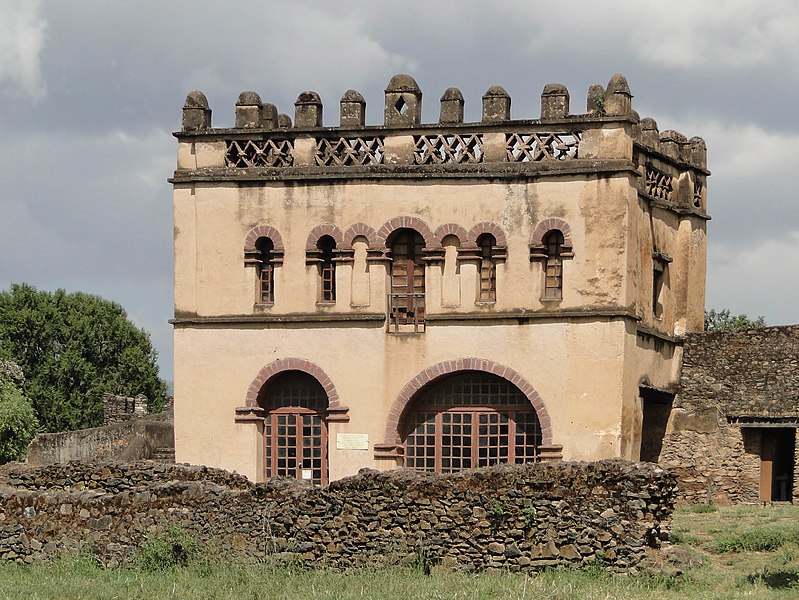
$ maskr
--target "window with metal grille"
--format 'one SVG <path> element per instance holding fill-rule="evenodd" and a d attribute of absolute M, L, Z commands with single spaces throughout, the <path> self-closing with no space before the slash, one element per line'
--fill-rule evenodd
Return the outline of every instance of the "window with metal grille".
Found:
<path fill-rule="evenodd" d="M 484 233 L 477 238 L 477 243 L 480 249 L 480 269 L 479 292 L 478 297 L 479 301 L 489 302 L 496 300 L 496 262 L 494 256 L 494 247 L 496 243 L 495 237 L 492 234 Z"/>
<path fill-rule="evenodd" d="M 330 235 L 324 235 L 317 241 L 317 247 L 320 253 L 321 262 L 319 264 L 320 283 L 319 288 L 319 301 L 323 303 L 335 303 L 336 297 L 335 274 L 334 250 L 336 246 L 335 240 Z"/>
<path fill-rule="evenodd" d="M 563 253 L 562 246 L 564 242 L 564 235 L 558 230 L 551 230 L 542 240 L 546 250 L 545 274 L 544 299 L 562 299 L 563 275 L 562 277 L 563 261 L 561 254 Z"/>
<path fill-rule="evenodd" d="M 262 237 L 257 240 L 255 245 L 259 253 L 260 263 L 258 269 L 258 303 L 269 304 L 274 303 L 274 262 L 272 254 L 274 247 L 272 240 L 266 237 Z"/>
<path fill-rule="evenodd" d="M 508 462 L 517 463 L 536 462 L 542 441 L 541 427 L 536 412 L 525 395 L 512 383 L 493 374 L 473 371 L 448 376 L 421 393 L 406 420 L 405 451 L 405 466 L 417 470 L 435 472 L 450 472 Z"/>
<path fill-rule="evenodd" d="M 264 434 L 264 456 L 266 477 L 285 476 L 308 480 L 324 486 L 328 481 L 327 447 L 328 441 L 325 417 L 328 404 L 327 396 L 321 384 L 310 375 L 299 371 L 290 371 L 280 376 L 260 393 L 259 403 L 266 411 Z"/>

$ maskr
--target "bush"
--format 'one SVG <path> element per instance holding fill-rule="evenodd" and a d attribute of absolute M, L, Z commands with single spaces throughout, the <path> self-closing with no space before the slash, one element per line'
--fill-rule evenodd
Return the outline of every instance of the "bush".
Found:
<path fill-rule="evenodd" d="M 172 525 L 164 531 L 152 536 L 148 536 L 138 549 L 137 563 L 142 570 L 153 572 L 170 570 L 179 567 L 187 566 L 194 557 L 197 545 L 195 540 L 184 530 L 178 526 Z"/>
<path fill-rule="evenodd" d="M 0 462 L 3 463 L 24 458 L 26 454 L 28 445 L 39 429 L 39 424 L 30 401 L 24 396 L 20 390 L 7 380 L 0 379 Z"/>

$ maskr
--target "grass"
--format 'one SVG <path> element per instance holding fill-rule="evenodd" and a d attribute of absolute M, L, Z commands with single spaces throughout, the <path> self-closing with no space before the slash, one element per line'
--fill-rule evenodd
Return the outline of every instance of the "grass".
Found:
<path fill-rule="evenodd" d="M 195 548 L 193 556 L 184 561 L 181 554 L 172 552 L 178 546 L 190 552 L 192 545 L 173 530 L 162 539 L 153 539 L 142 551 L 149 557 L 135 569 L 102 569 L 87 555 L 34 566 L 0 564 L 0 598 L 53 599 L 129 599 L 136 598 L 183 599 L 330 599 L 371 598 L 376 600 L 528 598 L 537 600 L 650 599 L 793 599 L 799 597 L 799 506 L 774 507 L 737 507 L 717 509 L 684 508 L 675 512 L 673 541 L 684 562 L 682 576 L 613 575 L 596 568 L 571 571 L 549 571 L 537 575 L 452 573 L 434 569 L 432 576 L 426 576 L 418 569 L 361 570 L 345 574 L 280 565 L 227 563 L 201 554 L 203 548 Z"/>

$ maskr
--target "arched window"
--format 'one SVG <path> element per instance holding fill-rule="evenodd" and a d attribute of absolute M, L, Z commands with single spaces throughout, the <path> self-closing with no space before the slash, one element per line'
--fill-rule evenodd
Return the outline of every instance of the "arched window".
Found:
<path fill-rule="evenodd" d="M 274 271 L 275 263 L 273 255 L 274 244 L 270 238 L 266 237 L 261 237 L 256 241 L 255 245 L 258 255 L 258 303 L 265 304 L 269 304 L 274 303 Z"/>
<path fill-rule="evenodd" d="M 562 299 L 563 277 L 563 249 L 564 237 L 561 231 L 557 230 L 552 230 L 544 236 L 542 241 L 545 248 L 546 257 L 545 266 L 545 281 L 543 299 Z"/>
<path fill-rule="evenodd" d="M 496 239 L 491 233 L 483 233 L 477 239 L 477 244 L 480 250 L 480 263 L 478 300 L 482 302 L 491 302 L 496 300 L 496 265 L 494 255 L 494 248 L 496 245 Z"/>
<path fill-rule="evenodd" d="M 265 410 L 264 445 L 265 472 L 267 477 L 285 476 L 312 481 L 323 486 L 328 482 L 327 440 L 327 427 L 325 416 L 328 406 L 328 398 L 322 385 L 312 376 L 301 371 L 287 371 L 266 384 L 259 394 L 258 403 Z"/>
<path fill-rule="evenodd" d="M 451 472 L 503 463 L 524 463 L 537 461 L 542 439 L 541 429 L 537 414 L 527 397 L 511 382 L 494 374 L 478 371 L 464 371 L 441 379 L 421 391 L 404 420 L 405 466 L 416 470 L 440 472 Z"/>
<path fill-rule="evenodd" d="M 317 248 L 320 254 L 319 273 L 319 302 L 324 303 L 335 303 L 336 299 L 335 264 L 333 260 L 336 241 L 329 235 L 324 235 L 317 241 Z"/>
<path fill-rule="evenodd" d="M 424 239 L 416 230 L 403 228 L 395 232 L 390 243 L 391 251 L 391 265 L 390 326 L 394 326 L 395 330 L 399 330 L 401 325 L 413 325 L 413 331 L 417 331 L 423 326 L 425 310 L 425 265 L 422 259 L 422 252 L 424 248 Z"/>

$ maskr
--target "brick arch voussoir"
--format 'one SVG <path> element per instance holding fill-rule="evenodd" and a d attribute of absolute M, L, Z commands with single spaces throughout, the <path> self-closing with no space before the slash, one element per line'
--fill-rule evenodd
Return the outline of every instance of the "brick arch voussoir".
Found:
<path fill-rule="evenodd" d="M 455 223 L 448 223 L 438 226 L 433 235 L 436 246 L 441 247 L 443 244 L 443 239 L 449 235 L 453 235 L 458 238 L 460 244 L 462 245 L 468 243 L 468 233 L 465 228 Z"/>
<path fill-rule="evenodd" d="M 571 231 L 569 224 L 564 220 L 557 218 L 549 218 L 540 222 L 535 229 L 531 237 L 530 245 L 542 245 L 544 236 L 550 231 L 554 230 L 558 230 L 563 234 L 564 240 L 564 245 L 572 246 Z"/>
<path fill-rule="evenodd" d="M 259 238 L 266 237 L 270 238 L 273 243 L 275 251 L 283 251 L 284 249 L 282 238 L 278 230 L 271 226 L 265 225 L 255 227 L 249 231 L 245 239 L 244 248 L 244 252 L 252 252 L 256 251 L 256 243 Z"/>
<path fill-rule="evenodd" d="M 389 410 L 385 432 L 385 444 L 391 444 L 395 445 L 401 443 L 401 438 L 399 429 L 401 418 L 418 393 L 426 386 L 444 376 L 462 371 L 481 371 L 496 375 L 511 382 L 524 393 L 535 410 L 541 427 L 542 439 L 542 445 L 547 446 L 552 445 L 552 431 L 550 415 L 543 401 L 537 391 L 521 374 L 507 366 L 485 359 L 474 357 L 469 357 L 441 362 L 429 367 L 418 374 L 403 387 Z"/>
<path fill-rule="evenodd" d="M 336 243 L 337 247 L 341 247 L 344 240 L 344 236 L 341 230 L 334 224 L 327 223 L 315 226 L 311 231 L 306 241 L 306 251 L 311 251 L 316 250 L 319 239 L 325 235 L 328 235 L 333 238 Z"/>
<path fill-rule="evenodd" d="M 395 231 L 403 228 L 414 229 L 424 238 L 426 248 L 436 247 L 435 238 L 429 226 L 422 220 L 416 217 L 404 216 L 392 218 L 381 227 L 377 233 L 377 241 L 380 247 L 386 247 L 388 237 Z"/>
<path fill-rule="evenodd" d="M 468 233 L 468 239 L 470 243 L 477 244 L 477 240 L 483 233 L 489 233 L 493 235 L 496 241 L 496 246 L 501 247 L 507 247 L 507 239 L 504 231 L 498 224 L 491 222 L 482 222 L 474 226 Z"/>
<path fill-rule="evenodd" d="M 260 369 L 248 388 L 245 406 L 252 407 L 258 406 L 257 400 L 261 390 L 266 383 L 279 375 L 288 371 L 302 371 L 315 378 L 326 392 L 328 399 L 328 408 L 337 408 L 340 404 L 340 399 L 334 384 L 327 374 L 317 365 L 305 359 L 297 358 L 283 358 L 266 365 Z"/>
<path fill-rule="evenodd" d="M 355 238 L 361 236 L 367 238 L 369 249 L 376 249 L 378 244 L 376 231 L 370 226 L 362 222 L 359 222 L 352 225 L 344 232 L 343 237 L 344 245 L 348 248 L 352 248 Z"/>

